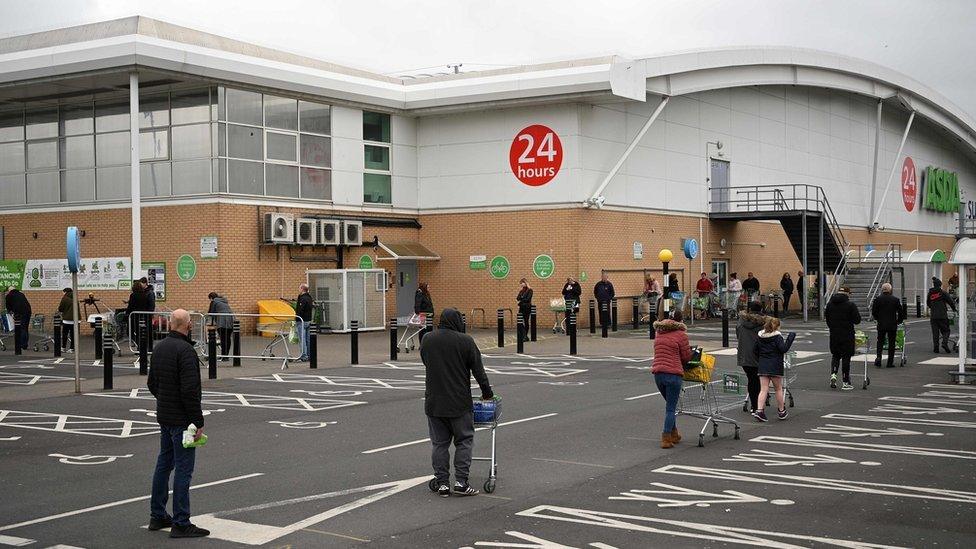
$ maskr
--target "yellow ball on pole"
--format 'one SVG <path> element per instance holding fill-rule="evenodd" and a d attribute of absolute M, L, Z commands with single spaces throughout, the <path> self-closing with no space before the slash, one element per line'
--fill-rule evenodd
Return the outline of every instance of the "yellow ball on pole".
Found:
<path fill-rule="evenodd" d="M 662 249 L 658 255 L 659 260 L 663 263 L 670 263 L 673 259 L 673 253 L 668 249 Z"/>

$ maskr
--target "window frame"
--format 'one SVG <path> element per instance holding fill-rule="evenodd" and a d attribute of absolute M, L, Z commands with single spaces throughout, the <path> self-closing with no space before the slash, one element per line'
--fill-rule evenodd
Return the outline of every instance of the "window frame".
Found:
<path fill-rule="evenodd" d="M 363 144 L 363 203 L 378 206 L 393 206 L 393 199 L 392 194 L 393 186 L 394 158 L 392 147 L 393 123 L 393 116 L 389 114 L 363 110 L 364 115 L 368 112 L 376 114 L 384 114 L 390 117 L 390 142 L 381 142 L 366 139 L 364 131 Z M 365 183 L 365 174 L 387 175 L 390 176 L 390 202 L 374 202 L 366 200 Z M 389 162 L 389 170 L 384 170 L 370 169 L 366 167 L 365 155 L 367 146 L 385 148 L 388 150 Z"/>

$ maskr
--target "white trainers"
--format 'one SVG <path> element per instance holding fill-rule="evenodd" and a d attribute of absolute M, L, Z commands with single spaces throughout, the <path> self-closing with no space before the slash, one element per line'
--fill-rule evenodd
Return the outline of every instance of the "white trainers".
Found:
<path fill-rule="evenodd" d="M 456 480 L 453 490 L 453 494 L 460 496 L 473 496 L 479 494 L 479 491 L 473 488 L 469 485 L 467 483 L 463 484 L 457 481 Z"/>
<path fill-rule="evenodd" d="M 842 391 L 843 390 L 847 391 L 855 389 L 853 388 L 855 387 L 851 384 L 847 382 L 844 382 L 842 387 Z"/>

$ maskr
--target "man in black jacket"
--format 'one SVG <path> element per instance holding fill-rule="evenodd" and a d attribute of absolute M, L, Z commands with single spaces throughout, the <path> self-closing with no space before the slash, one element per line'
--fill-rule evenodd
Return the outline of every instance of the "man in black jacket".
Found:
<path fill-rule="evenodd" d="M 894 368 L 894 357 L 897 327 L 904 321 L 903 311 L 900 300 L 892 295 L 892 285 L 885 282 L 882 286 L 882 294 L 876 297 L 872 304 L 872 316 L 877 324 L 877 350 L 875 366 L 881 367 L 882 348 L 887 340 L 888 353 L 887 358 L 887 368 Z"/>
<path fill-rule="evenodd" d="M 195 441 L 203 435 L 202 391 L 198 356 L 189 338 L 192 327 L 188 311 L 179 308 L 170 314 L 170 333 L 153 350 L 148 378 L 148 388 L 156 398 L 156 417 L 160 427 L 161 443 L 152 484 L 149 530 L 158 530 L 172 526 L 170 537 L 174 538 L 207 536 L 211 532 L 197 527 L 190 522 L 189 488 L 195 461 L 195 448 L 183 448 L 183 433 L 191 423 L 197 427 Z M 166 512 L 169 478 L 174 469 L 173 488 L 173 513 L 171 518 Z"/>
<path fill-rule="evenodd" d="M 615 291 L 613 285 L 609 280 L 607 274 L 603 273 L 599 282 L 597 282 L 594 288 L 594 295 L 596 300 L 599 313 L 599 317 L 600 327 L 610 325 L 610 312 L 611 302 L 615 296 Z"/>
<path fill-rule="evenodd" d="M 760 281 L 756 278 L 752 272 L 749 272 L 746 279 L 742 282 L 743 289 L 749 297 L 760 292 Z"/>
<path fill-rule="evenodd" d="M 26 349 L 29 344 L 29 329 L 32 312 L 31 304 L 24 294 L 14 286 L 9 286 L 5 301 L 7 310 L 10 314 L 14 315 L 16 327 L 20 328 L 19 336 L 20 336 L 19 344 L 21 349 Z"/>
<path fill-rule="evenodd" d="M 303 282 L 300 286 L 300 292 L 296 301 L 296 315 L 302 320 L 298 324 L 297 328 L 301 346 L 301 354 L 300 361 L 308 361 L 309 337 L 310 332 L 309 329 L 313 314 L 314 301 L 309 293 L 309 286 Z"/>
<path fill-rule="evenodd" d="M 942 347 L 946 352 L 951 354 L 952 352 L 948 345 L 949 332 L 948 308 L 956 311 L 955 303 L 952 297 L 942 289 L 942 281 L 936 277 L 932 277 L 933 287 L 928 290 L 926 302 L 929 309 L 933 341 L 933 353 L 939 353 L 939 340 L 941 334 Z"/>
<path fill-rule="evenodd" d="M 461 315 L 456 309 L 448 308 L 442 312 L 439 326 L 422 340 L 420 353 L 426 371 L 425 407 L 432 446 L 432 463 L 440 496 L 447 497 L 451 495 L 449 447 L 453 438 L 455 449 L 454 463 L 455 475 L 454 494 L 465 496 L 479 494 L 467 483 L 472 454 L 474 438 L 473 410 L 470 382 L 472 374 L 481 388 L 482 399 L 493 399 L 493 394 L 483 367 L 481 353 L 471 336 L 464 334 Z"/>

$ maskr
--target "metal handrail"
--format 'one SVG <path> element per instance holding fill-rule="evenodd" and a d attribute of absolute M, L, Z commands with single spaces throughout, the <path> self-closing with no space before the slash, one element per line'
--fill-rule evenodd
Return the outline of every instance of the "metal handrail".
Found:
<path fill-rule="evenodd" d="M 889 246 L 889 251 L 884 254 L 881 264 L 879 265 L 865 298 L 865 306 L 870 307 L 872 298 L 880 286 L 887 271 L 890 266 L 889 263 L 891 259 L 891 249 Z"/>

